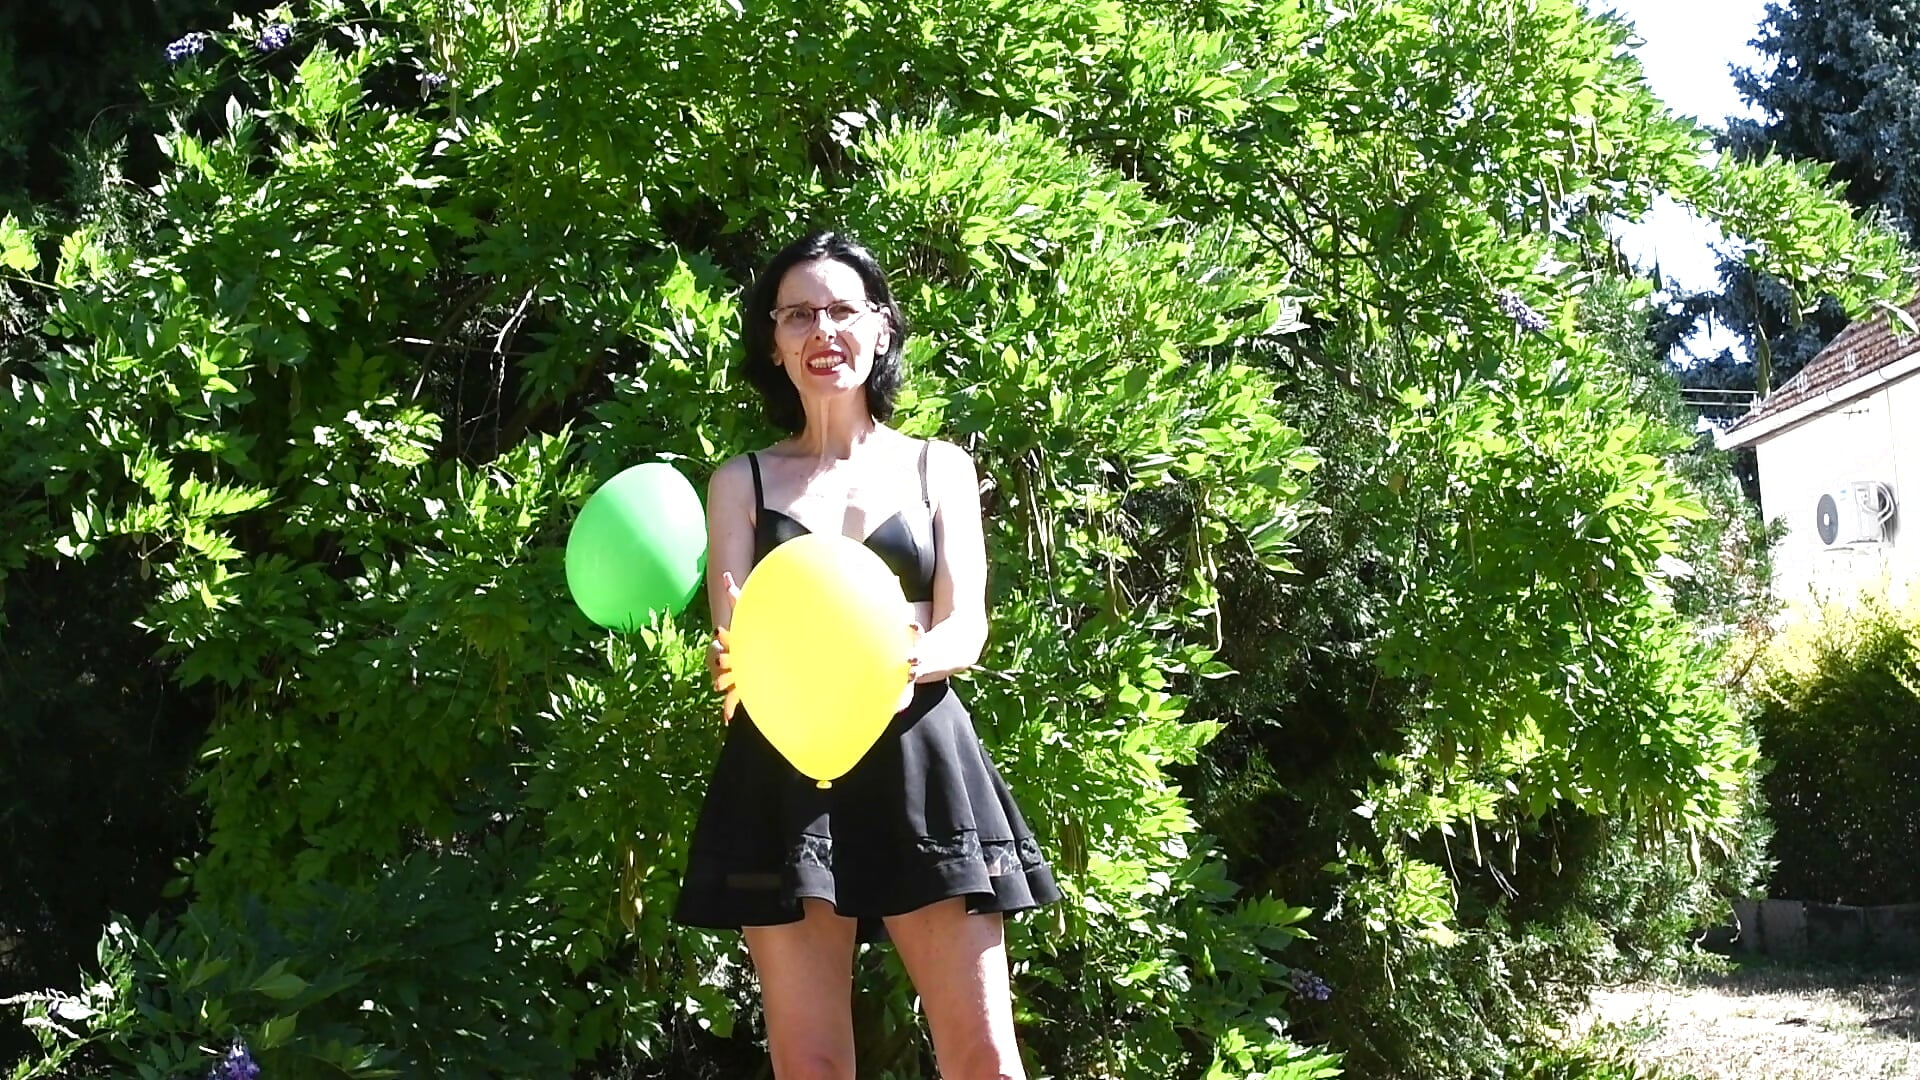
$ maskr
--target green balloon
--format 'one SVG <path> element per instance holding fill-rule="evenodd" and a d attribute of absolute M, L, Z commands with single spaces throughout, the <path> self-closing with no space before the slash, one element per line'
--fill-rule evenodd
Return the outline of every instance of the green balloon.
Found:
<path fill-rule="evenodd" d="M 663 462 L 636 465 L 614 476 L 589 497 L 569 533 L 565 556 L 566 583 L 577 605 L 588 618 L 602 627 L 630 632 L 660 616 L 680 613 L 691 601 L 704 579 L 706 544 L 704 513 L 695 489 L 675 468 Z"/>

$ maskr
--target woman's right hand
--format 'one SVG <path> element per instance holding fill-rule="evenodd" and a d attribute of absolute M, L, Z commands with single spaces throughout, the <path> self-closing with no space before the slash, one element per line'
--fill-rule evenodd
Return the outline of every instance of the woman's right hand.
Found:
<path fill-rule="evenodd" d="M 706 659 L 715 692 L 723 694 L 722 711 L 723 723 L 729 723 L 740 701 L 730 658 L 730 644 L 727 629 L 723 627 L 718 629 L 707 651 Z M 737 602 L 739 595 L 739 588 L 729 572 L 723 574 L 723 584 L 730 598 Z"/>
<path fill-rule="evenodd" d="M 919 645 L 924 632 L 917 621 L 911 621 L 908 629 L 907 681 L 896 704 L 896 714 L 905 710 L 911 706 L 917 693 L 917 682 L 920 672 Z"/>

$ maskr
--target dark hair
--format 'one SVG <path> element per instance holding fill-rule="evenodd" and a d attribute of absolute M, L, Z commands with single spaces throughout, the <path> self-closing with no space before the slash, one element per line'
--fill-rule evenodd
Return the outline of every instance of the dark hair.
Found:
<path fill-rule="evenodd" d="M 798 433 L 806 424 L 798 392 L 787 374 L 774 362 L 774 324 L 770 313 L 777 302 L 779 287 L 787 272 L 802 263 L 829 259 L 852 267 L 862 279 L 868 300 L 881 306 L 890 328 L 888 348 L 876 356 L 864 388 L 869 411 L 876 422 L 891 420 L 902 379 L 902 354 L 908 327 L 877 261 L 867 249 L 846 235 L 822 229 L 800 237 L 772 257 L 747 292 L 742 313 L 743 375 L 759 391 L 766 415 L 773 424 L 790 433 Z"/>

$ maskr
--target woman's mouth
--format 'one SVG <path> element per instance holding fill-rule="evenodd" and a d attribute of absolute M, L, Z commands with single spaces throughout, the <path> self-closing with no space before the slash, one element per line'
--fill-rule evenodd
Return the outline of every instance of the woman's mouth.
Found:
<path fill-rule="evenodd" d="M 844 354 L 836 352 L 815 353 L 807 358 L 806 367 L 810 372 L 819 373 L 830 372 L 845 363 L 847 358 Z"/>

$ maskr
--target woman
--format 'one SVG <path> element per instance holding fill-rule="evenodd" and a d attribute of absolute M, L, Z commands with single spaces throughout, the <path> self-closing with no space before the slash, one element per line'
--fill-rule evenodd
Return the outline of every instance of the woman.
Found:
<path fill-rule="evenodd" d="M 728 721 L 736 710 L 725 637 L 740 583 L 757 560 L 782 541 L 807 532 L 836 532 L 865 541 L 899 576 L 918 635 L 899 713 L 861 763 L 825 791 L 791 768 L 750 723 L 731 723 L 696 827 L 675 920 L 700 927 L 742 928 L 760 982 L 775 1074 L 779 1080 L 853 1080 L 855 1059 L 851 1014 L 852 957 L 857 939 L 891 938 L 919 994 L 945 1080 L 1023 1077 L 1014 1036 L 1002 916 L 1059 899 L 1059 892 L 1007 787 L 986 757 L 947 676 L 975 665 L 986 640 L 985 557 L 977 479 L 969 454 L 952 444 L 912 439 L 889 428 L 907 328 L 874 257 L 846 238 L 826 231 L 803 237 L 775 256 L 749 292 L 744 313 L 744 370 L 774 423 L 792 434 L 769 449 L 729 460 L 713 475 L 708 494 L 708 594 L 718 635 L 708 658 Z M 832 649 L 831 641 L 795 641 L 794 648 Z"/>

